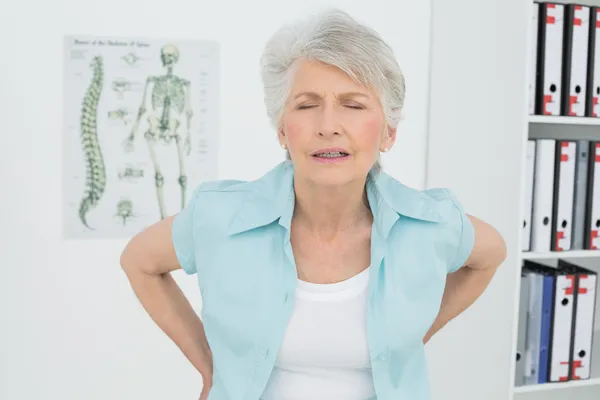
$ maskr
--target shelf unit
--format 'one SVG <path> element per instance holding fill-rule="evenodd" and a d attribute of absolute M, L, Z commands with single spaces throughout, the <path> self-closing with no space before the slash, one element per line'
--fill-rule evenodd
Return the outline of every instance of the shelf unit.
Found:
<path fill-rule="evenodd" d="M 515 385 L 513 379 L 512 396 L 514 400 L 525 398 L 543 399 L 559 390 L 561 398 L 576 397 L 572 394 L 568 394 L 571 389 L 588 388 L 588 397 L 591 393 L 592 398 L 600 398 L 600 328 L 599 317 L 600 311 L 597 298 L 596 314 L 591 357 L 592 365 L 589 379 L 529 385 Z M 600 118 L 562 116 L 528 115 L 527 139 L 547 138 L 552 139 L 577 139 L 584 138 L 597 141 L 600 133 Z M 519 251 L 519 265 L 525 260 L 572 259 L 587 260 L 589 267 L 600 273 L 600 251 L 590 250 L 570 250 L 568 251 L 550 251 L 546 252 L 524 251 Z M 524 162 L 521 166 L 521 176 L 524 177 L 526 166 Z M 517 322 L 518 314 L 515 314 L 515 329 L 520 329 Z M 600 282 L 597 283 L 596 294 L 600 288 Z M 600 5 L 600 0 L 597 0 L 598 4 L 585 4 L 588 5 Z M 534 44 L 530 37 L 529 46 Z M 516 355 L 516 335 L 514 349 Z M 535 0 L 529 0 L 532 6 Z M 517 294 L 516 302 L 518 305 L 519 299 Z M 524 185 L 521 193 L 524 195 Z M 593 269 L 589 264 L 594 265 Z M 521 210 L 522 215 L 525 210 Z"/>
<path fill-rule="evenodd" d="M 542 392 L 553 390 L 563 390 L 582 387 L 600 385 L 600 335 L 600 330 L 596 330 L 594 334 L 593 342 L 599 344 L 593 348 L 591 378 L 584 380 L 556 383 L 549 383 L 536 385 L 518 386 L 514 388 L 514 393 L 517 394 L 523 393 Z"/>
<path fill-rule="evenodd" d="M 432 10 L 431 58 L 426 177 L 426 187 L 450 187 L 468 212 L 491 224 L 503 235 L 508 248 L 507 256 L 490 285 L 474 305 L 449 325 L 430 348 L 430 366 L 434 399 L 459 398 L 466 400 L 562 400 L 572 398 L 580 400 L 600 400 L 600 307 L 597 306 L 592 378 L 587 380 L 524 386 L 515 386 L 521 268 L 524 259 L 575 258 L 579 261 L 595 265 L 594 270 L 600 273 L 600 252 L 580 251 L 536 253 L 523 251 L 522 247 L 527 145 L 528 138 L 560 138 L 600 140 L 600 119 L 572 117 L 530 115 L 528 102 L 532 44 L 533 0 L 491 0 L 487 2 L 452 2 L 434 0 Z M 600 6 L 600 0 L 584 0 L 589 5 Z"/>

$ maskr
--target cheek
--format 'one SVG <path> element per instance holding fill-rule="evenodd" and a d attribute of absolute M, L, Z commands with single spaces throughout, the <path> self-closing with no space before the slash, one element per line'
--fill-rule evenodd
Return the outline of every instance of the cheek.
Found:
<path fill-rule="evenodd" d="M 291 143 L 297 143 L 303 141 L 309 131 L 307 128 L 306 123 L 297 118 L 288 118 L 284 124 L 284 131 L 288 141 Z"/>
<path fill-rule="evenodd" d="M 371 118 L 365 119 L 361 125 L 361 129 L 359 130 L 361 133 L 360 137 L 362 142 L 365 146 L 374 147 L 378 147 L 382 137 L 383 130 L 383 126 L 380 118 L 378 117 Z"/>

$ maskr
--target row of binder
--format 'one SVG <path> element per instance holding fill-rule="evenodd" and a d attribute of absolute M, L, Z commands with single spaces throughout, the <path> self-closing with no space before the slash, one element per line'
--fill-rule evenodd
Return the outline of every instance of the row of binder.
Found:
<path fill-rule="evenodd" d="M 533 12 L 531 58 L 529 84 L 529 114 L 534 115 L 593 117 L 600 117 L 600 8 L 576 4 L 564 4 L 552 2 L 537 2 L 533 3 Z"/>
<path fill-rule="evenodd" d="M 595 313 L 597 273 L 572 262 L 556 258 L 543 263 L 529 260 L 524 261 L 521 277 L 515 384 L 517 386 L 589 379 L 591 370 Z"/>
<path fill-rule="evenodd" d="M 527 143 L 526 174 L 525 190 L 523 198 L 524 213 L 522 243 L 523 251 L 545 252 L 550 251 L 593 250 L 600 249 L 600 141 L 583 140 L 529 139 Z"/>

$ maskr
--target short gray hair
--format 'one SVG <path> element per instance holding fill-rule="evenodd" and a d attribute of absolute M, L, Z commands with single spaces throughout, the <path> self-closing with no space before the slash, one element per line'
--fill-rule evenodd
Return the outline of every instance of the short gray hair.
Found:
<path fill-rule="evenodd" d="M 387 123 L 391 128 L 396 128 L 400 119 L 405 97 L 405 79 L 391 48 L 375 30 L 358 22 L 346 13 L 337 9 L 327 9 L 309 18 L 285 25 L 277 31 L 267 42 L 260 60 L 266 110 L 272 126 L 279 130 L 284 109 L 291 87 L 296 61 L 303 59 L 318 61 L 337 67 L 359 83 L 374 90 L 379 97 Z"/>

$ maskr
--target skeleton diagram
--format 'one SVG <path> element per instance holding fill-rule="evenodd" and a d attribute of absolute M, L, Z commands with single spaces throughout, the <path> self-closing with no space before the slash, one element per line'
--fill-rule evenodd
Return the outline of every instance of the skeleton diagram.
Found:
<path fill-rule="evenodd" d="M 165 75 L 148 77 L 144 88 L 143 99 L 131 132 L 125 142 L 125 148 L 128 152 L 133 148 L 133 144 L 141 119 L 147 114 L 148 128 L 144 135 L 149 151 L 155 172 L 155 183 L 161 219 L 165 218 L 166 214 L 163 185 L 164 181 L 159 162 L 156 155 L 155 147 L 160 142 L 166 145 L 175 142 L 179 165 L 179 175 L 178 180 L 181 190 L 181 209 L 185 206 L 185 194 L 187 183 L 184 167 L 184 155 L 189 155 L 191 149 L 190 134 L 191 119 L 193 115 L 190 103 L 190 82 L 173 74 L 173 67 L 178 62 L 180 54 L 178 48 L 173 45 L 166 45 L 161 50 L 161 62 L 166 71 Z M 180 133 L 181 129 L 185 129 L 185 140 Z"/>

